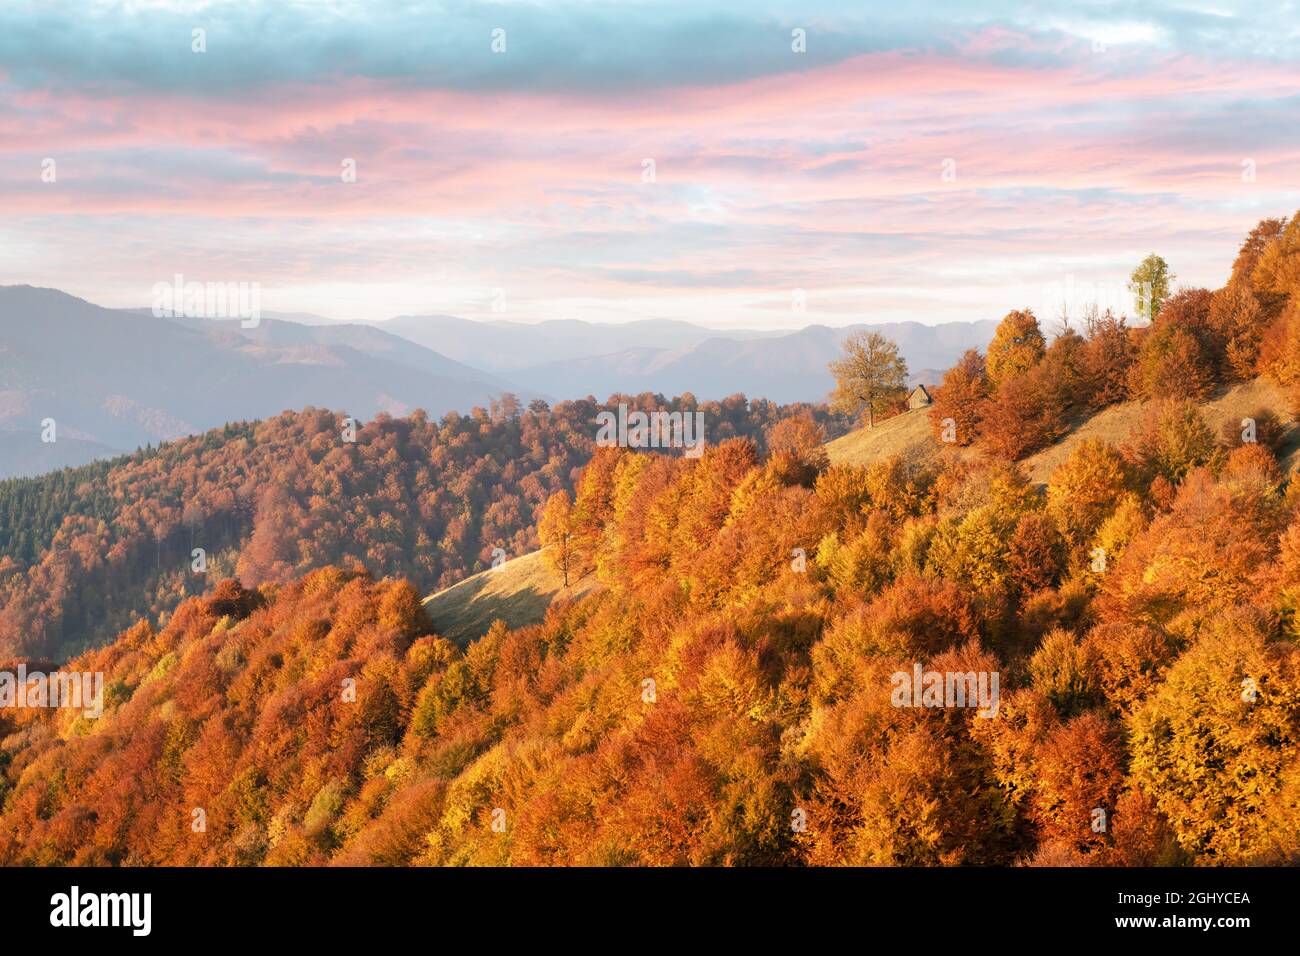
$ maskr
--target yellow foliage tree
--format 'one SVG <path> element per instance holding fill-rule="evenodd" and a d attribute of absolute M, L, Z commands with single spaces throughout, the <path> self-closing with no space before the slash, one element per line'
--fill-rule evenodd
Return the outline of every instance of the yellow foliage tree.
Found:
<path fill-rule="evenodd" d="M 1046 350 L 1046 343 L 1036 318 L 1031 310 L 1015 310 L 1007 314 L 999 324 L 988 350 L 985 362 L 989 380 L 996 386 L 1009 377 L 1027 372 L 1041 360 Z"/>
<path fill-rule="evenodd" d="M 579 559 L 576 553 L 572 502 L 567 491 L 559 491 L 552 495 L 548 500 L 538 528 L 539 539 L 544 549 L 543 556 L 547 565 L 562 576 L 563 584 L 566 589 L 579 573 Z"/>
<path fill-rule="evenodd" d="M 1163 683 L 1130 720 L 1131 772 L 1171 822 L 1180 845 L 1203 861 L 1237 865 L 1294 859 L 1300 848 L 1300 818 L 1278 804 L 1289 796 L 1283 790 L 1284 777 L 1294 779 L 1300 744 L 1300 650 L 1290 644 L 1270 640 L 1261 618 L 1247 611 L 1233 611 L 1214 619 L 1199 640 L 1172 667 Z"/>
<path fill-rule="evenodd" d="M 1081 441 L 1052 475 L 1048 487 L 1048 510 L 1071 549 L 1071 555 L 1076 564 L 1094 535 L 1120 502 L 1129 481 L 1123 457 L 1109 445 L 1099 439 L 1092 438 Z"/>

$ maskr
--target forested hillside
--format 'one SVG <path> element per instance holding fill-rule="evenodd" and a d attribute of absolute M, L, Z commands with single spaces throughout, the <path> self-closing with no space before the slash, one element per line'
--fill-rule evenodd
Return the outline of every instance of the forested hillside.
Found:
<path fill-rule="evenodd" d="M 1083 333 L 1066 327 L 1048 343 L 1035 315 L 1022 309 L 1009 313 L 1000 324 L 985 356 L 971 350 L 945 374 L 929 414 L 936 439 L 945 444 L 976 447 L 994 457 L 1018 461 L 1056 442 L 1086 417 L 1125 400 L 1206 400 L 1224 385 L 1251 380 L 1262 372 L 1293 393 L 1300 385 L 1300 332 L 1295 328 L 1294 301 L 1300 298 L 1300 221 L 1272 218 L 1260 222 L 1241 244 L 1226 285 L 1222 289 L 1181 288 L 1169 294 L 1166 263 L 1152 254 L 1132 276 L 1145 321 L 1133 327 L 1124 316 L 1094 312 L 1085 318 Z M 1272 432 L 1278 416 L 1266 407 L 1259 427 Z M 1161 294 L 1152 293 L 1148 270 L 1157 276 Z"/>
<path fill-rule="evenodd" d="M 1032 314 L 1011 313 L 987 356 L 971 355 L 946 380 L 935 411 L 937 455 L 831 465 L 814 423 L 795 415 L 766 432 L 766 451 L 744 436 L 712 444 L 699 459 L 599 448 L 570 491 L 556 485 L 540 514 L 547 561 L 601 586 L 549 609 L 542 623 L 512 630 L 500 622 L 463 648 L 433 633 L 411 582 L 330 566 L 292 579 L 295 562 L 248 548 L 246 578 L 184 602 L 165 622 L 141 621 L 68 667 L 106 675 L 103 717 L 52 709 L 4 710 L 0 864 L 426 864 L 1223 865 L 1300 862 L 1300 484 L 1278 466 L 1279 426 L 1262 415 L 1218 431 L 1167 383 L 1204 381 L 1198 396 L 1262 374 L 1300 406 L 1300 224 L 1264 223 L 1245 244 L 1225 293 L 1176 292 L 1140 330 L 1105 321 L 1101 335 L 1131 357 L 1120 377 L 1055 400 L 1069 347 L 1047 342 Z M 1119 445 L 1094 435 L 1075 442 L 1039 489 L 1018 461 L 1088 405 L 1100 407 L 1143 395 L 1141 424 Z M 1202 328 L 1190 300 L 1224 301 L 1234 319 Z M 969 443 L 943 437 L 960 412 Z M 277 559 L 287 579 L 256 585 Z M 322 437 L 301 454 L 336 453 Z M 272 515 L 309 521 L 277 502 Z M 954 674 L 972 693 L 952 696 Z"/>
<path fill-rule="evenodd" d="M 1173 499 L 1157 506 L 1141 470 L 1104 447 L 1089 447 L 1061 468 L 1043 500 L 1011 466 L 914 472 L 891 460 L 870 468 L 832 467 L 815 476 L 784 454 L 764 462 L 740 439 L 692 460 L 603 451 L 583 474 L 572 531 L 604 589 L 517 632 L 497 627 L 464 650 L 431 634 L 410 584 L 326 568 L 288 585 L 246 591 L 229 581 L 210 597 L 188 600 L 161 630 L 144 623 L 69 667 L 106 673 L 106 715 L 94 721 L 71 711 L 8 711 L 0 860 L 6 863 L 597 863 L 1231 863 L 1294 862 L 1300 852 L 1300 664 L 1293 613 L 1300 577 L 1295 510 L 1264 447 L 1244 447 L 1189 470 Z M 896 707 L 890 676 L 918 664 L 944 672 L 1001 673 L 1001 698 L 992 719 L 967 708 Z M 1107 570 L 1093 571 L 1088 545 L 1105 541 Z M 1106 479 L 1080 496 L 1079 475 Z"/>
<path fill-rule="evenodd" d="M 359 564 L 377 575 L 404 574 L 426 593 L 487 567 L 498 548 L 508 558 L 536 548 L 535 520 L 548 495 L 571 484 L 595 446 L 597 403 L 589 399 L 550 407 L 538 401 L 523 409 L 507 397 L 491 407 L 431 420 L 421 412 L 399 419 L 381 415 L 350 432 L 343 415 L 313 408 L 255 423 L 240 423 L 117 459 L 35 478 L 0 482 L 0 655 L 60 657 L 111 638 L 143 616 L 155 621 L 185 597 L 207 590 L 223 576 L 237 575 L 247 584 L 281 581 L 325 565 Z M 765 428 L 790 410 L 814 413 L 834 434 L 846 425 L 823 410 L 787 409 L 741 397 L 696 405 L 689 396 L 672 404 L 657 396 L 612 396 L 637 408 L 695 406 L 705 414 L 706 441 L 746 435 L 761 440 Z M 206 570 L 196 574 L 194 549 L 202 549 Z"/>

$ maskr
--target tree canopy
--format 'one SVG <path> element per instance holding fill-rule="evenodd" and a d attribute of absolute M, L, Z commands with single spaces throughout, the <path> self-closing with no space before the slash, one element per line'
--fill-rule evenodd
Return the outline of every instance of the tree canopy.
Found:
<path fill-rule="evenodd" d="M 906 395 L 907 366 L 896 344 L 877 331 L 858 331 L 850 334 L 843 343 L 844 358 L 829 364 L 837 384 L 831 396 L 832 407 L 849 414 L 866 414 L 869 427 L 874 427 L 876 417 L 898 403 Z"/>

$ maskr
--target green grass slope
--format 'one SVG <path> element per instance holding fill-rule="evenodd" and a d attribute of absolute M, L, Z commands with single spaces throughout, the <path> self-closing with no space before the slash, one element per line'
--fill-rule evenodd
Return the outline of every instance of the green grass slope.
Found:
<path fill-rule="evenodd" d="M 1213 433 L 1218 436 L 1227 423 L 1239 424 L 1242 418 L 1262 408 L 1270 409 L 1288 429 L 1288 439 L 1278 454 L 1284 473 L 1290 470 L 1296 454 L 1295 418 L 1289 411 L 1285 396 L 1275 384 L 1261 378 L 1222 389 L 1213 399 L 1199 404 L 1201 413 Z M 1082 422 L 1059 442 L 1025 459 L 1023 464 L 1032 481 L 1046 484 L 1054 471 L 1081 441 L 1090 438 L 1099 438 L 1117 447 L 1125 443 L 1139 423 L 1146 403 L 1142 402 L 1125 402 L 1106 409 Z"/>
<path fill-rule="evenodd" d="M 832 463 L 865 465 L 895 455 L 914 461 L 925 461 L 937 455 L 941 449 L 929 426 L 927 410 L 919 409 L 901 414 L 871 429 L 863 428 L 830 442 L 826 447 Z M 1300 430 L 1281 390 L 1270 381 L 1262 378 L 1223 389 L 1211 399 L 1200 404 L 1201 413 L 1216 436 L 1228 422 L 1239 423 L 1242 418 L 1261 408 L 1270 409 L 1288 429 L 1287 437 L 1279 456 L 1285 473 L 1294 465 L 1300 451 Z M 1082 440 L 1097 437 L 1117 447 L 1123 444 L 1139 424 L 1146 403 L 1134 401 L 1115 405 L 1081 421 L 1060 441 L 1026 458 L 1021 462 L 1033 483 L 1046 483 L 1054 471 Z M 976 451 L 965 449 L 962 454 L 978 455 Z"/>
<path fill-rule="evenodd" d="M 854 464 L 863 465 L 896 455 L 910 461 L 923 461 L 937 454 L 938 447 L 929 423 L 926 409 L 913 409 L 895 416 L 871 428 L 862 428 L 827 443 L 826 448 L 831 464 Z"/>
<path fill-rule="evenodd" d="M 503 563 L 499 567 L 481 572 L 426 598 L 423 605 L 438 634 L 463 646 L 485 634 L 494 620 L 503 619 L 511 629 L 541 622 L 548 608 L 557 599 L 572 600 L 591 592 L 599 586 L 593 574 L 564 588 L 561 577 L 545 565 L 542 551 L 538 550 Z"/>

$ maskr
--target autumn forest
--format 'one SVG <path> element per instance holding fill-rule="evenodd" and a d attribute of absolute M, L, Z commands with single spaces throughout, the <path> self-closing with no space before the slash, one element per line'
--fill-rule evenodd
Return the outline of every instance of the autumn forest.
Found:
<path fill-rule="evenodd" d="M 1136 266 L 1133 315 L 1097 309 L 1070 325 L 1019 308 L 1006 314 L 987 349 L 968 351 L 930 387 L 931 404 L 912 409 L 889 343 L 864 337 L 844 357 L 830 403 L 790 406 L 739 396 L 716 403 L 648 394 L 550 404 L 507 396 L 467 414 L 375 416 L 345 442 L 345 411 L 310 408 L 237 424 L 100 463 L 0 483 L 0 651 L 12 660 L 104 675 L 103 715 L 65 709 L 0 709 L 0 863 L 12 865 L 1189 866 L 1300 863 L 1300 482 L 1293 481 L 1293 416 L 1300 412 L 1300 216 L 1262 220 L 1242 241 L 1222 289 L 1180 287 L 1159 255 Z M 422 599 L 538 548 L 557 593 L 535 620 L 499 618 L 469 641 L 441 635 Z M 708 438 L 701 455 L 596 442 L 598 413 L 619 407 L 703 413 Z M 921 674 L 965 675 L 997 696 L 972 707 Z M 1214 403 L 1239 394 L 1279 396 L 1225 419 Z M 891 450 L 882 442 L 921 422 L 921 443 Z M 852 458 L 836 450 L 852 439 L 884 450 Z"/>

